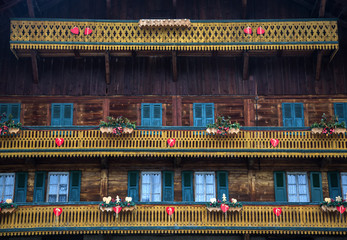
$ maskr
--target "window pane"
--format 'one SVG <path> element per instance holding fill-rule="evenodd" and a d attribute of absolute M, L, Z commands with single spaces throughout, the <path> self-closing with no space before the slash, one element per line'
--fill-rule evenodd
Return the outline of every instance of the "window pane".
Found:
<path fill-rule="evenodd" d="M 288 185 L 288 201 L 291 202 L 308 202 L 309 200 L 308 184 L 307 177 L 306 173 L 287 173 Z"/>
<path fill-rule="evenodd" d="M 57 195 L 50 194 L 48 198 L 48 202 L 56 202 L 57 196 Z"/>
<path fill-rule="evenodd" d="M 155 202 L 161 201 L 161 173 L 159 172 L 143 172 L 141 175 L 141 201 L 157 201 Z"/>
<path fill-rule="evenodd" d="M 59 195 L 59 200 L 57 201 L 62 202 L 67 202 L 67 195 Z"/>
<path fill-rule="evenodd" d="M 63 194 L 67 194 L 67 184 L 60 184 L 59 187 L 59 195 Z"/>
<path fill-rule="evenodd" d="M 8 199 L 13 199 L 14 191 L 14 184 L 15 174 L 13 173 L 6 173 L 4 174 L 0 174 L 0 200 L 3 201 L 7 200 Z"/>
<path fill-rule="evenodd" d="M 341 179 L 342 191 L 343 199 L 345 199 L 346 201 L 347 187 L 347 173 L 341 173 Z"/>
<path fill-rule="evenodd" d="M 68 194 L 69 178 L 69 174 L 64 172 L 60 173 L 49 173 L 48 192 L 47 201 L 50 202 L 67 202 L 68 200 Z"/>
<path fill-rule="evenodd" d="M 195 174 L 195 201 L 198 202 L 204 201 L 208 201 L 212 198 L 216 198 L 215 189 L 215 174 L 210 172 L 204 173 L 200 173 L 200 172 Z"/>
<path fill-rule="evenodd" d="M 58 191 L 58 185 L 50 185 L 49 188 L 49 194 L 56 194 Z"/>

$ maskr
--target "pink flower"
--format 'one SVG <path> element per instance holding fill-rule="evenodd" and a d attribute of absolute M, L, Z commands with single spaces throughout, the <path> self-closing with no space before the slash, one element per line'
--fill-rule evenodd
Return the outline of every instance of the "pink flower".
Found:
<path fill-rule="evenodd" d="M 8 128 L 8 127 L 4 125 L 3 128 L 5 130 L 9 129 Z"/>
<path fill-rule="evenodd" d="M 128 207 L 130 204 L 131 203 L 128 203 Z"/>

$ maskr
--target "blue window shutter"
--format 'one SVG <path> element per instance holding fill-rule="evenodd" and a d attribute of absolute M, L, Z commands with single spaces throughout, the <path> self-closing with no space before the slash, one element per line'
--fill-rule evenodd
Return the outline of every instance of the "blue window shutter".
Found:
<path fill-rule="evenodd" d="M 139 200 L 139 171 L 129 171 L 128 174 L 128 193 L 127 195 L 132 198 L 134 202 L 138 202 Z"/>
<path fill-rule="evenodd" d="M 312 202 L 321 202 L 323 199 L 322 184 L 321 173 L 319 172 L 312 172 L 310 173 L 311 191 L 311 196 Z"/>
<path fill-rule="evenodd" d="M 162 180 L 163 188 L 163 201 L 174 201 L 174 172 L 172 171 L 163 171 L 163 182 Z"/>
<path fill-rule="evenodd" d="M 35 175 L 34 191 L 34 195 L 33 202 L 44 202 L 45 194 L 45 186 L 46 172 L 36 172 Z"/>
<path fill-rule="evenodd" d="M 330 198 L 333 198 L 335 201 L 335 199 L 337 196 L 341 196 L 341 191 L 340 178 L 340 174 L 337 172 L 329 172 L 327 173 L 328 175 L 329 193 Z"/>
<path fill-rule="evenodd" d="M 80 194 L 81 176 L 81 171 L 72 171 L 70 172 L 69 187 L 70 187 L 69 192 L 69 201 L 71 202 L 76 201 L 80 201 Z"/>
<path fill-rule="evenodd" d="M 3 114 L 6 114 L 6 117 L 8 117 L 9 108 L 9 104 L 0 104 L 0 112 L 1 118 Z M 6 121 L 7 119 L 8 118 L 4 119 L 2 117 L 1 121 Z"/>
<path fill-rule="evenodd" d="M 62 121 L 61 119 L 62 125 L 68 126 L 66 125 L 73 125 L 73 104 L 71 103 L 65 103 L 67 104 L 62 104 L 63 108 L 63 113 L 61 117 L 62 117 Z"/>
<path fill-rule="evenodd" d="M 141 106 L 141 125 L 144 126 L 150 126 L 151 124 L 151 109 L 150 104 L 148 104 L 142 103 Z"/>
<path fill-rule="evenodd" d="M 52 103 L 51 116 L 52 116 L 51 119 L 51 125 L 53 126 L 57 126 L 62 125 L 61 119 L 62 105 L 63 104 L 58 104 L 54 103 L 53 105 Z"/>
<path fill-rule="evenodd" d="M 345 122 L 347 125 L 347 103 L 334 103 L 335 116 L 337 116 L 340 123 L 343 122 Z"/>
<path fill-rule="evenodd" d="M 214 123 L 214 104 L 212 103 L 206 103 L 205 106 L 205 119 L 204 126 L 205 126 L 211 123 Z"/>
<path fill-rule="evenodd" d="M 193 114 L 194 122 L 194 126 L 204 126 L 203 118 L 204 118 L 203 104 L 199 103 L 194 103 L 193 106 Z"/>
<path fill-rule="evenodd" d="M 17 172 L 15 178 L 15 191 L 14 202 L 26 202 L 27 188 L 27 179 L 28 173 L 26 172 Z"/>
<path fill-rule="evenodd" d="M 286 202 L 287 200 L 287 195 L 285 177 L 285 172 L 274 172 L 274 178 L 275 196 L 275 201 L 278 202 Z"/>
<path fill-rule="evenodd" d="M 217 171 L 217 199 L 219 200 L 221 200 L 224 193 L 228 201 L 229 198 L 228 185 L 228 172 L 224 171 Z"/>
<path fill-rule="evenodd" d="M 182 174 L 182 201 L 194 201 L 193 198 L 193 172 L 191 171 L 183 171 Z"/>
<path fill-rule="evenodd" d="M 294 126 L 297 127 L 304 127 L 304 118 L 303 103 L 293 103 L 294 121 Z"/>
<path fill-rule="evenodd" d="M 11 114 L 15 123 L 21 122 L 20 121 L 20 104 L 12 104 L 8 105 L 10 106 L 9 114 Z"/>
<path fill-rule="evenodd" d="M 292 104 L 290 103 L 282 103 L 282 108 L 283 122 L 283 126 L 288 127 L 292 127 L 294 126 L 293 119 L 294 118 L 292 108 Z"/>
<path fill-rule="evenodd" d="M 151 106 L 151 110 L 152 114 L 151 117 L 152 119 L 151 126 L 162 126 L 162 104 L 152 104 Z"/>

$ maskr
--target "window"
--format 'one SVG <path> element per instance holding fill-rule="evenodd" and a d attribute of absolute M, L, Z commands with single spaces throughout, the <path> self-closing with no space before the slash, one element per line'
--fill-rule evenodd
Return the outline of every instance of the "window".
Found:
<path fill-rule="evenodd" d="M 334 103 L 334 106 L 335 116 L 337 116 L 340 123 L 343 122 L 345 122 L 347 125 L 347 103 Z"/>
<path fill-rule="evenodd" d="M 346 197 L 347 199 L 346 193 L 347 195 L 347 172 L 340 172 L 342 173 L 336 172 L 328 172 L 328 176 L 329 192 L 329 197 L 333 199 L 334 199 L 338 196 L 340 196 L 347 200 Z"/>
<path fill-rule="evenodd" d="M 135 202 L 140 200 L 144 202 L 174 201 L 174 171 L 152 172 L 141 172 L 141 190 L 140 188 L 141 195 L 141 199 L 139 196 L 139 171 L 128 171 L 128 196 L 132 197 Z"/>
<path fill-rule="evenodd" d="M 0 175 L 0 195 L 1 201 L 5 201 L 7 199 L 13 199 L 14 195 L 14 190 L 15 174 L 13 173 L 3 173 L 1 174 Z"/>
<path fill-rule="evenodd" d="M 210 201 L 210 198 L 216 198 L 221 200 L 223 195 L 224 193 L 228 199 L 229 198 L 228 185 L 228 172 L 224 171 L 210 172 L 196 172 L 194 175 L 192 171 L 182 171 L 182 201 L 194 201 L 199 202 Z M 193 182 L 193 175 L 194 177 L 194 185 Z"/>
<path fill-rule="evenodd" d="M 6 119 L 1 119 L 6 121 L 7 120 L 9 115 L 11 114 L 15 123 L 20 122 L 20 104 L 14 104 L 6 103 L 8 104 L 2 103 L 0 105 L 0 114 L 2 115 L 4 112 L 6 115 Z"/>
<path fill-rule="evenodd" d="M 45 202 L 45 198 L 47 202 L 65 202 L 80 201 L 81 171 L 73 171 L 69 172 L 49 172 L 47 175 L 47 172 L 35 172 L 34 194 L 33 201 L 36 202 Z M 47 178 L 47 192 L 45 188 L 46 183 Z"/>
<path fill-rule="evenodd" d="M 68 193 L 69 173 L 67 172 L 50 172 L 48 176 L 48 183 L 47 198 L 47 202 L 67 202 L 68 200 Z"/>
<path fill-rule="evenodd" d="M 160 202 L 161 200 L 161 172 L 142 172 L 141 175 L 141 201 L 146 202 Z"/>
<path fill-rule="evenodd" d="M 53 104 L 52 105 L 52 110 L 51 125 L 54 126 L 66 126 L 73 125 L 73 104 L 71 103 L 55 103 Z"/>
<path fill-rule="evenodd" d="M 1 173 L 0 176 L 0 195 L 1 201 L 8 199 L 11 199 L 15 201 L 13 202 L 26 202 L 27 179 L 27 172 L 19 172 L 15 173 Z"/>
<path fill-rule="evenodd" d="M 162 126 L 162 104 L 160 103 L 142 103 L 141 106 L 141 125 L 144 126 Z"/>
<path fill-rule="evenodd" d="M 197 126 L 204 127 L 209 124 L 212 123 L 214 123 L 214 104 L 212 103 L 195 103 L 193 104 L 194 122 L 194 126 Z"/>
<path fill-rule="evenodd" d="M 310 202 L 310 195 L 309 186 L 311 191 L 311 202 L 319 202 L 323 200 L 321 172 L 310 172 L 310 185 L 307 173 L 303 172 L 274 172 L 275 201 L 280 202 L 280 201 L 297 202 Z"/>
<path fill-rule="evenodd" d="M 288 127 L 304 127 L 304 117 L 303 104 L 301 103 L 283 103 L 282 106 L 283 122 L 283 126 Z"/>
<path fill-rule="evenodd" d="M 215 173 L 213 172 L 196 172 L 195 175 L 195 201 L 198 202 L 204 202 L 208 201 L 212 198 L 216 198 L 215 183 Z"/>

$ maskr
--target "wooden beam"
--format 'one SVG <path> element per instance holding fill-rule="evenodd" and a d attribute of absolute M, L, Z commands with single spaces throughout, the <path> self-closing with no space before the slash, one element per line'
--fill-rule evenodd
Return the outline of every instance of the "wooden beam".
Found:
<path fill-rule="evenodd" d="M 105 55 L 105 70 L 106 84 L 110 84 L 110 61 L 109 52 L 106 52 Z"/>
<path fill-rule="evenodd" d="M 33 5 L 32 0 L 27 0 L 28 11 L 30 19 L 31 18 L 35 18 L 34 8 Z"/>
<path fill-rule="evenodd" d="M 103 121 L 106 121 L 107 120 L 107 116 L 110 116 L 110 99 L 107 98 L 103 100 Z"/>
<path fill-rule="evenodd" d="M 38 84 L 39 80 L 38 68 L 37 59 L 37 52 L 33 50 L 31 50 L 31 57 L 32 67 L 33 79 L 33 83 Z"/>
<path fill-rule="evenodd" d="M 328 1 L 324 0 L 321 0 L 319 12 L 319 17 L 324 17 L 325 13 L 326 2 Z"/>
<path fill-rule="evenodd" d="M 173 126 L 177 126 L 177 96 L 172 96 L 172 124 Z"/>
<path fill-rule="evenodd" d="M 323 54 L 322 51 L 319 51 L 317 55 L 316 71 L 316 81 L 319 81 L 320 77 L 321 69 L 322 62 L 322 58 Z"/>
<path fill-rule="evenodd" d="M 242 18 L 245 19 L 247 15 L 247 0 L 242 0 Z"/>
<path fill-rule="evenodd" d="M 247 80 L 249 76 L 249 53 L 245 52 L 243 54 L 243 80 Z"/>
<path fill-rule="evenodd" d="M 177 82 L 177 53 L 176 51 L 172 51 L 172 64 L 173 80 L 175 82 Z"/>

